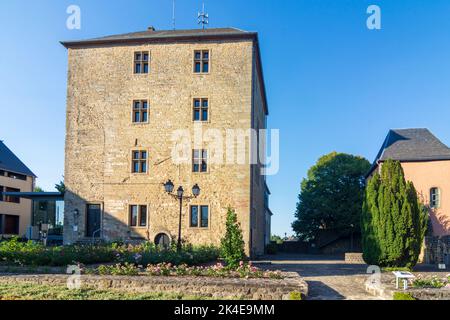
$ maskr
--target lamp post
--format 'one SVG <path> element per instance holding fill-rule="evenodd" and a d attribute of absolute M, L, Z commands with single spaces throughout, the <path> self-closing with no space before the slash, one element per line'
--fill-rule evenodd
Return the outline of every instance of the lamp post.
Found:
<path fill-rule="evenodd" d="M 182 245 L 181 240 L 181 236 L 182 214 L 182 206 L 183 200 L 190 200 L 190 199 L 198 197 L 200 194 L 200 187 L 196 184 L 193 186 L 192 191 L 193 196 L 185 196 L 183 187 L 181 186 L 178 188 L 176 194 L 173 193 L 174 189 L 174 185 L 172 181 L 168 180 L 164 185 L 165 191 L 168 194 L 178 200 L 179 200 L 179 223 L 178 230 L 177 251 L 180 252 L 181 250 Z"/>

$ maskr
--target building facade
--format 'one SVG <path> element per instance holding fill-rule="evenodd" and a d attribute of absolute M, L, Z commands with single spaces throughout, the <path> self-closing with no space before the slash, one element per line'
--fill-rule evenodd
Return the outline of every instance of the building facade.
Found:
<path fill-rule="evenodd" d="M 22 236 L 26 236 L 27 228 L 31 225 L 32 207 L 32 201 L 15 196 L 5 195 L 2 193 L 29 192 L 33 191 L 36 175 L 0 140 L 0 237 Z"/>
<path fill-rule="evenodd" d="M 236 211 L 242 228 L 248 255 L 263 254 L 267 238 L 268 194 L 265 178 L 261 173 L 265 156 L 251 162 L 250 150 L 258 150 L 258 137 L 251 134 L 251 130 L 265 130 L 268 113 L 257 34 L 234 29 L 156 31 L 150 27 L 147 31 L 83 41 L 63 42 L 68 51 L 68 83 L 65 182 L 66 186 L 65 201 L 64 243 L 72 243 L 88 238 L 100 237 L 105 240 L 177 240 L 179 213 L 179 203 L 164 192 L 163 184 L 169 180 L 188 191 L 196 184 L 202 189 L 199 197 L 183 202 L 182 213 L 182 239 L 188 243 L 218 245 L 225 231 L 225 220 L 228 206 Z M 239 134 L 247 134 L 246 144 L 239 143 Z M 243 154 L 247 161 L 238 161 Z"/>

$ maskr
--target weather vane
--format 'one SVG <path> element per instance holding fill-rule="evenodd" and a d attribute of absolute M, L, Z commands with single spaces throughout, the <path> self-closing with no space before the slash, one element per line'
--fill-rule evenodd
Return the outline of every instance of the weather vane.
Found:
<path fill-rule="evenodd" d="M 209 24 L 209 16 L 206 12 L 205 14 L 205 5 L 203 2 L 203 8 L 201 14 L 199 11 L 198 16 L 198 24 L 200 24 L 202 25 L 202 29 L 204 29 L 207 27 L 205 26 Z"/>

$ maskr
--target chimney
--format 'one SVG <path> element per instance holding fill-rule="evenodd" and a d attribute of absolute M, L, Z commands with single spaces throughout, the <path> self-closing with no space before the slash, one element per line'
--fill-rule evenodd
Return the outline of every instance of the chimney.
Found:
<path fill-rule="evenodd" d="M 148 29 L 148 31 L 153 32 L 156 30 L 154 26 L 149 26 Z"/>

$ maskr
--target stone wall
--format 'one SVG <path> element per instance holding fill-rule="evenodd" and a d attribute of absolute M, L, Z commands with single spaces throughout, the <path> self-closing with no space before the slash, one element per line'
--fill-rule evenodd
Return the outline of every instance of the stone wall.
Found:
<path fill-rule="evenodd" d="M 366 264 L 366 263 L 363 258 L 363 254 L 361 253 L 345 253 L 345 261 L 346 263 L 355 264 Z"/>
<path fill-rule="evenodd" d="M 450 236 L 444 236 L 442 237 L 425 237 L 425 243 L 423 251 L 423 259 L 424 263 L 429 264 L 438 264 L 442 263 L 450 265 Z"/>
<path fill-rule="evenodd" d="M 141 276 L 137 277 L 121 276 L 89 276 L 85 275 L 81 276 L 81 286 L 91 288 L 111 290 L 122 290 L 130 292 L 160 292 L 180 294 L 195 296 L 211 297 L 221 299 L 237 298 L 259 300 L 289 300 L 291 292 L 298 292 L 302 294 L 302 297 L 306 297 L 308 293 L 308 286 L 306 282 L 295 273 L 285 273 L 286 278 L 281 280 L 277 279 L 249 279 L 227 278 L 191 277 L 153 277 Z M 68 275 L 0 275 L 0 284 L 30 283 L 42 285 L 67 285 Z"/>

